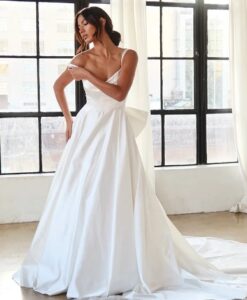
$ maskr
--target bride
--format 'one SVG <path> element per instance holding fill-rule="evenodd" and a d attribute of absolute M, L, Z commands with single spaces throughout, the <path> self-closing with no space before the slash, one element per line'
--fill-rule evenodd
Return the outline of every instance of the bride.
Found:
<path fill-rule="evenodd" d="M 67 69 L 59 76 L 54 85 L 55 94 L 66 121 L 66 135 L 67 143 L 60 160 L 51 185 L 44 210 L 30 248 L 19 270 L 13 275 L 13 279 L 21 286 L 31 288 L 40 293 L 51 295 L 66 293 L 67 298 L 82 299 L 109 299 L 167 299 L 171 300 L 242 299 L 247 295 L 247 247 L 243 244 L 220 240 L 210 244 L 213 248 L 207 249 L 197 238 L 197 249 L 204 257 L 211 251 L 216 259 L 218 268 L 214 264 L 205 259 L 190 245 L 169 220 L 145 174 L 135 139 L 138 134 L 134 123 L 130 121 L 125 105 L 125 100 L 133 80 L 138 59 L 135 50 L 119 48 L 120 34 L 114 31 L 110 17 L 99 7 L 90 7 L 79 11 L 75 16 L 76 36 L 81 45 L 77 55 L 73 58 Z M 79 112 L 73 122 L 66 100 L 64 89 L 72 80 L 82 80 L 87 98 L 87 103 Z M 220 248 L 225 250 L 224 257 L 220 255 Z M 242 252 L 234 257 L 228 253 Z M 87 44 L 94 44 L 90 49 L 86 50 Z"/>

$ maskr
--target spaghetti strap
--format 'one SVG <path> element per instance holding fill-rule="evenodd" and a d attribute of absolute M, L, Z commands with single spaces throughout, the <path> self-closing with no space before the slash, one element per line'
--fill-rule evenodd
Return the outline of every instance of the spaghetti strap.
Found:
<path fill-rule="evenodd" d="M 121 64 L 122 66 L 122 62 L 125 55 L 128 50 L 127 48 L 125 49 L 124 49 L 121 55 Z"/>

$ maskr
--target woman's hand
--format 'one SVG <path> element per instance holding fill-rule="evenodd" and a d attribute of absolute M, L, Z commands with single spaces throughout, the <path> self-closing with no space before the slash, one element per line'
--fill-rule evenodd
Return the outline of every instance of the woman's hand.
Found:
<path fill-rule="evenodd" d="M 72 134 L 73 120 L 74 119 L 70 119 L 72 120 L 66 121 L 66 141 L 67 143 L 70 138 Z"/>
<path fill-rule="evenodd" d="M 89 73 L 85 68 L 76 66 L 77 65 L 70 64 L 68 67 L 68 71 L 69 71 L 74 80 L 78 81 L 80 80 L 84 80 L 88 78 L 88 75 Z"/>

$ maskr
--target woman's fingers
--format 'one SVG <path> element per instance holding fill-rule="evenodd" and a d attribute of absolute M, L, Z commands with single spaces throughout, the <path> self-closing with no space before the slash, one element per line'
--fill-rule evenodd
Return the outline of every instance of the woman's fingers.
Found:
<path fill-rule="evenodd" d="M 72 130 L 73 122 L 72 123 L 67 125 L 66 132 L 66 142 L 69 140 L 72 134 Z"/>

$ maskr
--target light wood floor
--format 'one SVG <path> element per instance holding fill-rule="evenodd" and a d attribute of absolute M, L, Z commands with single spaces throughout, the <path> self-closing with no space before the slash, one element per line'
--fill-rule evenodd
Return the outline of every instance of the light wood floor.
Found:
<path fill-rule="evenodd" d="M 21 288 L 11 279 L 11 275 L 17 270 L 27 251 L 31 241 L 37 225 L 37 223 L 23 223 L 19 224 L 10 224 L 0 225 L 0 300 L 45 300 L 49 299 L 60 300 L 66 300 L 65 294 L 54 297 L 49 297 L 33 292 L 31 289 Z M 211 236 L 234 240 L 242 242 L 247 242 L 247 214 L 233 214 L 226 212 L 220 213 L 197 214 L 170 216 L 171 219 L 180 231 L 185 235 L 202 236 Z"/>

